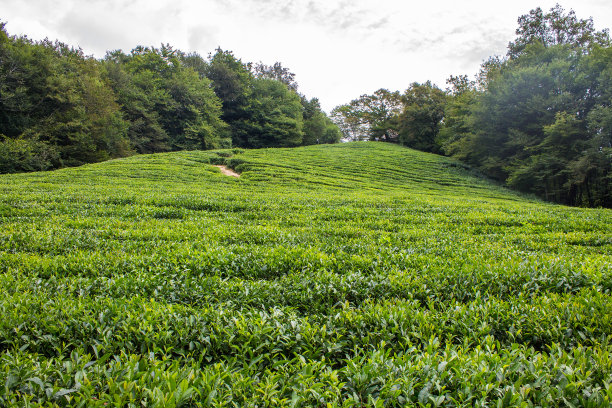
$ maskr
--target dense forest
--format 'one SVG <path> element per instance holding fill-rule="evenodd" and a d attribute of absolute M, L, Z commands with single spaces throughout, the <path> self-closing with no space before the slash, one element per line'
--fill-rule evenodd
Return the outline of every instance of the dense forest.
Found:
<path fill-rule="evenodd" d="M 296 76 L 278 62 L 273 65 L 244 63 L 230 52 L 218 49 L 206 59 L 195 53 L 187 54 L 168 45 L 159 48 L 138 46 L 128 54 L 121 51 L 110 51 L 101 61 L 86 55 L 81 51 L 58 41 L 33 41 L 24 36 L 10 36 L 5 29 L 5 24 L 0 22 L 0 173 L 43 170 L 94 162 L 141 153 L 163 152 L 190 149 L 206 149 L 234 147 L 288 147 L 320 143 L 332 143 L 340 141 L 340 131 L 321 109 L 317 98 L 309 99 L 297 92 Z"/>
<path fill-rule="evenodd" d="M 510 186 L 552 201 L 571 205 L 612 207 L 612 48 L 608 31 L 595 31 L 592 19 L 578 19 L 573 11 L 567 12 L 558 4 L 547 13 L 538 8 L 518 18 L 517 36 L 508 46 L 506 56 L 492 56 L 482 64 L 480 71 L 473 80 L 466 75 L 450 76 L 447 90 L 442 90 L 430 82 L 414 83 L 403 93 L 381 89 L 370 95 L 364 95 L 333 110 L 331 116 L 340 127 L 346 139 L 389 141 L 426 151 L 452 156 L 478 169 L 483 173 Z"/>

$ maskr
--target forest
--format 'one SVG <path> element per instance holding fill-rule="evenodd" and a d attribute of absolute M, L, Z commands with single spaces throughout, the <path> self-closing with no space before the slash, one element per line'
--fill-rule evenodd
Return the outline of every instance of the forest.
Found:
<path fill-rule="evenodd" d="M 517 37 L 508 44 L 506 55 L 489 57 L 472 80 L 468 75 L 451 76 L 447 81 L 448 87 L 445 91 L 430 82 L 411 84 L 404 93 L 382 89 L 335 108 L 331 115 L 340 126 L 345 137 L 355 140 L 377 140 L 393 142 L 421 150 L 447 155 L 460 160 L 512 188 L 537 195 L 547 200 L 570 205 L 612 207 L 612 49 L 608 30 L 596 31 L 592 19 L 578 19 L 573 11 L 566 12 L 558 5 L 545 13 L 539 7 L 518 18 Z"/>
<path fill-rule="evenodd" d="M 298 93 L 293 73 L 279 63 L 272 65 L 244 63 L 230 52 L 219 48 L 206 59 L 195 53 L 187 54 L 166 44 L 159 48 L 138 46 L 128 54 L 119 50 L 111 51 L 101 60 L 84 55 L 83 51 L 57 41 L 33 41 L 24 36 L 9 36 L 2 23 L 0 27 L 0 173 L 38 171 L 95 162 L 137 154 L 199 149 L 203 150 L 234 147 L 256 148 L 269 147 L 290 147 L 320 143 L 339 142 L 340 131 L 321 109 L 317 98 L 309 99 Z"/>
<path fill-rule="evenodd" d="M 354 140 L 384 141 L 452 157 L 507 186 L 560 204 L 612 208 L 612 48 L 608 30 L 596 31 L 592 18 L 582 19 L 558 5 L 545 12 L 539 7 L 518 18 L 516 38 L 508 44 L 506 55 L 487 58 L 473 79 L 467 75 L 451 75 L 444 90 L 431 82 L 411 83 L 404 92 L 381 89 L 334 108 L 328 118 L 316 98 L 310 99 L 299 93 L 295 75 L 278 61 L 272 65 L 244 62 L 231 52 L 219 48 L 205 58 L 196 53 L 186 53 L 166 44 L 158 48 L 139 46 L 128 53 L 119 50 L 109 51 L 101 61 L 59 41 L 33 41 L 24 36 L 9 36 L 2 23 L 0 31 L 0 173 L 46 170 L 138 154 L 196 149 L 286 147 Z"/>

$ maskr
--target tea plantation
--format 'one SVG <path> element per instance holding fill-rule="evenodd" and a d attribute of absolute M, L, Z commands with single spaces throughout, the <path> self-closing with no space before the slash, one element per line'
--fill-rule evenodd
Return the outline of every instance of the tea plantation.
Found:
<path fill-rule="evenodd" d="M 365 142 L 290 149 L 199 151 L 147 155 L 50 172 L 0 176 L 0 406 L 173 407 L 385 407 L 389 406 L 454 407 L 606 407 L 612 405 L 612 210 L 562 207 L 522 196 L 494 184 L 449 159 L 387 144 Z M 240 178 L 225 177 L 213 164 L 226 163 L 242 174 Z"/>

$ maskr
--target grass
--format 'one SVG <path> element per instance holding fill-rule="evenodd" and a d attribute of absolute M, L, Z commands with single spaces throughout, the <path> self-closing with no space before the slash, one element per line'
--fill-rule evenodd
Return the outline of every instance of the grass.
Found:
<path fill-rule="evenodd" d="M 612 256 L 612 210 L 556 206 L 506 190 L 449 159 L 387 144 L 368 142 L 300 148 L 166 153 L 135 157 L 51 172 L 0 176 L 0 406 L 344 406 L 610 406 L 612 399 Z M 242 173 L 240 179 L 224 176 L 212 164 L 224 163 Z"/>

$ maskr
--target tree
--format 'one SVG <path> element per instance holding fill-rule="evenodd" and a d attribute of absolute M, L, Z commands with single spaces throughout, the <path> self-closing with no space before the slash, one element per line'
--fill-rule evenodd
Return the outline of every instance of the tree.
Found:
<path fill-rule="evenodd" d="M 276 80 L 286 85 L 291 91 L 297 92 L 298 86 L 297 82 L 295 80 L 295 74 L 291 72 L 288 68 L 283 67 L 280 62 L 276 62 L 271 66 L 266 65 L 260 62 L 254 65 L 252 71 L 254 76 L 257 78 L 271 79 Z"/>
<path fill-rule="evenodd" d="M 465 161 L 469 161 L 469 154 L 463 155 L 466 151 L 465 145 L 472 139 L 473 124 L 472 111 L 479 95 L 475 81 L 470 81 L 466 75 L 452 76 L 446 81 L 451 86 L 446 90 L 447 95 L 444 113 L 444 121 L 438 137 L 441 145 L 441 151 L 446 155 L 453 155 L 458 158 Z"/>
<path fill-rule="evenodd" d="M 166 82 L 165 87 L 173 102 L 168 106 L 162 119 L 163 126 L 171 136 L 171 145 L 173 150 L 183 150 L 227 148 L 231 147 L 231 139 L 227 133 L 227 126 L 221 119 L 221 102 L 212 89 L 208 78 L 200 78 L 197 72 L 189 68 L 183 68 L 174 73 Z"/>
<path fill-rule="evenodd" d="M 543 195 L 548 200 L 560 202 L 568 202 L 567 189 L 572 184 L 568 179 L 568 165 L 574 158 L 579 157 L 585 147 L 585 143 L 588 136 L 584 128 L 584 123 L 578 119 L 575 114 L 560 112 L 553 123 L 543 127 L 543 138 L 540 143 L 531 147 L 529 155 L 514 156 L 514 164 L 508 167 L 509 172 L 507 184 L 515 188 L 525 191 Z"/>
<path fill-rule="evenodd" d="M 2 24 L 0 39 L 0 135 L 21 141 L 12 143 L 5 140 L 5 151 L 24 151 L 22 171 L 34 167 L 45 168 L 99 161 L 107 158 L 128 155 L 131 151 L 126 136 L 126 127 L 112 90 L 102 76 L 99 63 L 91 57 L 85 57 L 80 49 L 74 49 L 60 42 L 43 41 L 34 42 L 24 37 L 9 37 Z M 30 166 L 26 158 L 30 153 L 39 159 L 40 166 Z"/>
<path fill-rule="evenodd" d="M 374 94 L 370 95 L 365 94 L 347 104 L 336 107 L 332 112 L 336 122 L 345 134 L 345 137 L 354 140 L 361 140 L 365 139 L 386 141 L 391 142 L 396 142 L 398 136 L 396 119 L 402 108 L 402 99 L 400 93 L 396 91 L 392 92 L 386 89 L 379 89 Z"/>
<path fill-rule="evenodd" d="M 181 53 L 180 57 L 181 63 L 184 67 L 189 68 L 197 72 L 200 78 L 205 78 L 207 74 L 208 70 L 208 62 L 201 56 L 197 52 L 187 54 Z"/>
<path fill-rule="evenodd" d="M 341 105 L 334 108 L 331 113 L 331 119 L 335 125 L 339 128 L 343 139 L 349 141 L 356 141 L 369 140 L 370 136 L 369 128 L 368 124 L 363 122 L 359 116 L 355 115 L 350 105 Z"/>
<path fill-rule="evenodd" d="M 25 37 L 10 37 L 0 21 L 0 160 L 0 172 L 39 170 L 98 161 L 137 153 L 148 153 L 187 149 L 228 148 L 234 143 L 238 146 L 251 147 L 296 146 L 301 144 L 337 142 L 339 138 L 339 130 L 322 111 L 316 99 L 308 100 L 297 93 L 296 76 L 277 62 L 272 67 L 259 63 L 251 73 L 252 63 L 245 64 L 231 52 L 218 49 L 205 60 L 197 54 L 186 54 L 164 43 L 159 48 L 139 46 L 127 54 L 119 50 L 110 52 L 100 61 L 84 56 L 81 50 L 56 41 L 33 42 Z"/>
<path fill-rule="evenodd" d="M 570 47 L 562 45 L 547 48 L 537 42 L 527 46 L 520 58 L 508 61 L 497 75 L 488 82 L 486 91 L 480 96 L 474 112 L 475 137 L 472 156 L 486 173 L 495 178 L 505 180 L 517 169 L 522 166 L 522 161 L 533 155 L 545 138 L 545 127 L 554 123 L 559 112 L 579 111 L 579 100 L 584 92 L 576 88 L 575 69 L 579 56 L 572 51 Z"/>
<path fill-rule="evenodd" d="M 55 147 L 43 142 L 35 140 L 22 138 L 10 138 L 0 135 L 0 173 L 11 173 L 29 171 L 41 171 L 50 169 L 57 166 L 60 158 L 59 153 Z"/>
<path fill-rule="evenodd" d="M 441 143 L 438 137 L 444 116 L 444 111 L 446 98 L 446 94 L 436 86 L 427 81 L 425 84 L 414 83 L 407 89 L 402 98 L 403 99 L 404 107 L 399 117 L 399 142 L 404 145 L 420 150 L 431 152 L 439 152 L 441 148 Z"/>
<path fill-rule="evenodd" d="M 332 120 L 326 116 L 325 119 L 326 126 L 323 134 L 321 140 L 320 138 L 320 143 L 327 144 L 331 144 L 340 142 L 342 134 L 340 130 Z"/>
<path fill-rule="evenodd" d="M 242 146 L 250 148 L 275 147 L 292 147 L 300 145 L 303 137 L 302 130 L 303 125 L 302 108 L 299 97 L 296 93 L 292 92 L 282 83 L 275 80 L 265 79 L 256 79 L 253 83 L 253 89 L 246 117 L 237 121 L 234 125 L 235 130 L 243 142 Z"/>
<path fill-rule="evenodd" d="M 308 100 L 304 97 L 301 97 L 301 102 L 303 109 L 302 114 L 304 122 L 303 131 L 304 135 L 303 140 L 303 145 L 310 145 L 320 143 L 324 136 L 326 129 L 326 117 L 322 111 L 321 112 L 319 101 L 315 98 Z"/>
<path fill-rule="evenodd" d="M 301 102 L 303 109 L 302 114 L 304 123 L 303 130 L 303 145 L 309 145 L 323 143 L 336 143 L 340 140 L 341 134 L 338 128 L 327 116 L 321 109 L 319 101 L 316 97 L 309 100 L 305 97 L 301 95 Z"/>
<path fill-rule="evenodd" d="M 115 92 L 121 105 L 124 116 L 129 122 L 128 134 L 130 141 L 138 153 L 148 153 L 170 151 L 171 147 L 168 134 L 162 125 L 158 108 L 164 108 L 169 101 L 167 93 L 163 91 L 161 84 L 162 78 L 157 70 L 152 63 L 154 51 L 141 49 L 134 50 L 134 54 L 141 54 L 140 58 L 136 58 L 131 54 L 127 55 L 120 51 L 107 53 L 104 63 L 105 73 Z M 157 62 L 161 69 L 165 62 L 160 57 Z M 146 52 L 152 54 L 148 56 L 141 55 Z"/>
<path fill-rule="evenodd" d="M 578 20 L 572 10 L 567 15 L 559 5 L 545 15 L 539 8 L 519 18 L 518 38 L 508 46 L 508 58 L 491 58 L 484 64 L 472 88 L 465 79 L 454 78 L 441 136 L 445 140 L 444 151 L 477 167 L 489 176 L 505 182 L 511 187 L 537 194 L 550 200 L 573 205 L 612 206 L 612 90 L 612 50 L 607 31 L 595 32 L 592 20 Z"/>
<path fill-rule="evenodd" d="M 202 76 L 193 69 L 184 65 L 184 54 L 168 45 L 162 45 L 159 49 L 152 47 L 137 47 L 128 55 L 118 52 L 107 54 L 107 73 L 120 99 L 125 115 L 130 121 L 129 133 L 131 141 L 139 152 L 144 153 L 188 149 L 207 149 L 231 146 L 225 123 L 221 119 L 221 102 L 212 88 L 210 80 Z"/>
<path fill-rule="evenodd" d="M 532 10 L 527 14 L 518 18 L 517 38 L 508 44 L 508 57 L 517 58 L 523 53 L 527 45 L 538 42 L 545 47 L 565 44 L 574 47 L 585 50 L 596 44 L 604 46 L 610 46 L 609 30 L 595 31 L 592 18 L 584 20 L 576 17 L 575 13 L 572 9 L 566 14 L 564 9 L 557 3 L 546 15 L 540 7 Z"/>
<path fill-rule="evenodd" d="M 243 147 L 249 146 L 248 135 L 244 130 L 244 122 L 248 120 L 249 112 L 250 100 L 252 96 L 254 78 L 249 68 L 248 64 L 244 64 L 241 60 L 235 57 L 231 51 L 225 51 L 218 47 L 214 55 L 209 55 L 209 63 L 206 70 L 206 77 L 211 81 L 213 89 L 222 102 L 222 112 L 221 119 L 229 125 L 233 145 Z"/>
<path fill-rule="evenodd" d="M 580 157 L 569 164 L 571 170 L 570 181 L 576 185 L 576 204 L 585 203 L 592 206 L 612 207 L 612 47 L 601 47 L 595 46 L 584 60 L 581 69 L 584 73 L 581 77 L 587 79 L 589 94 L 593 100 L 591 108 L 585 115 L 589 138 Z"/>

